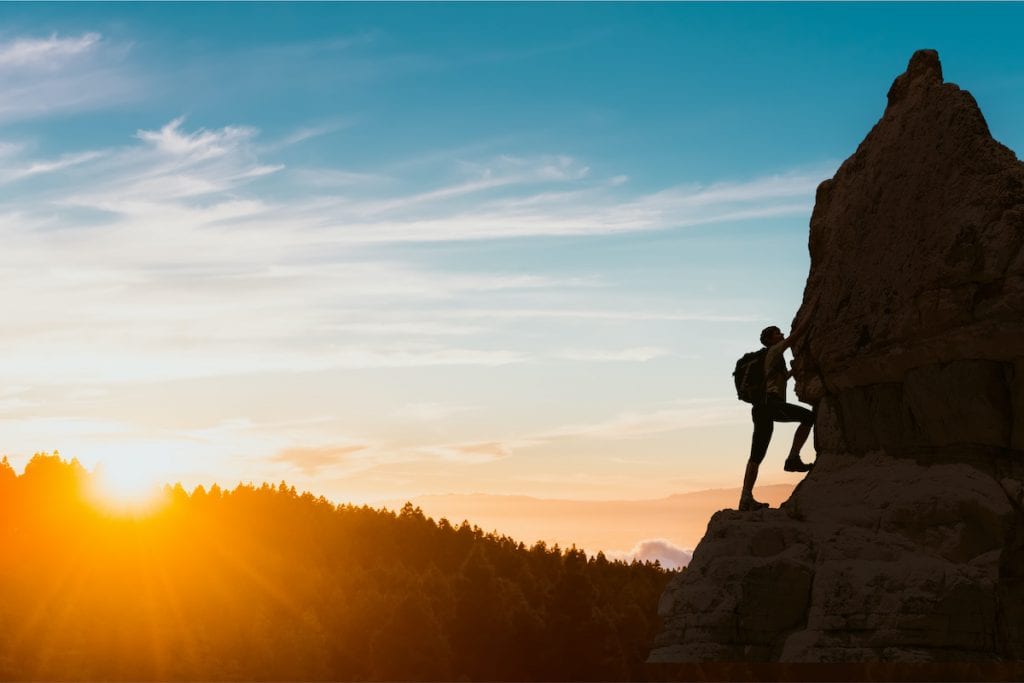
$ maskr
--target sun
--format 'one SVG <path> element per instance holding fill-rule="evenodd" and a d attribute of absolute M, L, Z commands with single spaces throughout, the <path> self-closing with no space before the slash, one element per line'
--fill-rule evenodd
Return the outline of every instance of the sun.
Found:
<path fill-rule="evenodd" d="M 164 499 L 162 473 L 143 457 L 133 457 L 99 462 L 92 473 L 91 493 L 95 504 L 109 511 L 124 514 L 140 514 L 152 511 L 161 505 Z"/>

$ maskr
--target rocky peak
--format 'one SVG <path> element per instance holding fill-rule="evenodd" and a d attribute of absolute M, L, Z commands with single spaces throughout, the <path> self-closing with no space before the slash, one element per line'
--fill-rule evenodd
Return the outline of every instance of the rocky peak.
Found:
<path fill-rule="evenodd" d="M 807 320 L 807 333 L 795 350 L 798 396 L 815 407 L 816 467 L 780 508 L 748 513 L 725 510 L 715 514 L 687 569 L 671 583 L 658 607 L 666 622 L 651 654 L 650 662 L 735 661 L 993 661 L 1024 658 L 1024 168 L 1013 152 L 994 140 L 972 95 L 944 80 L 937 52 L 921 49 L 891 87 L 885 112 L 851 157 L 819 187 L 810 223 L 810 273 L 794 326 Z"/>
<path fill-rule="evenodd" d="M 941 64 L 936 50 L 924 49 L 915 52 L 912 56 L 906 72 L 897 77 L 890 89 L 888 95 L 888 102 L 890 107 L 904 98 L 914 83 L 919 83 L 921 87 L 926 87 L 943 84 L 943 78 Z"/>
<path fill-rule="evenodd" d="M 797 350 L 797 394 L 819 408 L 818 442 L 824 450 L 859 453 L 882 447 L 891 455 L 921 456 L 926 449 L 956 448 L 933 454 L 940 458 L 965 459 L 961 446 L 983 446 L 991 449 L 1024 448 L 1024 406 L 1021 393 L 1021 368 L 1014 365 L 1024 351 L 1024 168 L 1012 151 L 994 140 L 972 95 L 953 84 L 943 83 L 937 53 L 925 49 L 914 54 L 907 71 L 894 82 L 884 115 L 833 178 L 820 184 L 810 226 L 811 269 L 797 320 L 810 319 L 811 331 Z M 1003 374 L 1004 382 L 990 381 Z"/>

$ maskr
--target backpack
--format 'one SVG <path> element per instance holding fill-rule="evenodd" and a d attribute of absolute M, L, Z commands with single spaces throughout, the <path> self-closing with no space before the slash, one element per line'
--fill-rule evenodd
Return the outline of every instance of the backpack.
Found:
<path fill-rule="evenodd" d="M 743 401 L 753 404 L 763 402 L 765 397 L 765 358 L 768 348 L 763 348 L 759 350 L 747 353 L 737 361 L 733 375 L 738 398 Z"/>

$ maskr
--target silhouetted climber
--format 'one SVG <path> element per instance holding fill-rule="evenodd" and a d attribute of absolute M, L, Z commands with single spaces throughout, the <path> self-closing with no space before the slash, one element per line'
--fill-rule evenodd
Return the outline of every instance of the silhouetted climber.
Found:
<path fill-rule="evenodd" d="M 800 450 L 808 438 L 814 419 L 812 410 L 786 402 L 786 385 L 793 372 L 785 367 L 784 352 L 805 332 L 808 317 L 804 322 L 786 338 L 777 326 L 770 326 L 761 331 L 760 340 L 765 349 L 745 355 L 737 364 L 736 377 L 737 388 L 740 398 L 752 403 L 753 436 L 751 450 L 745 473 L 738 510 L 745 511 L 767 508 L 767 504 L 754 500 L 752 493 L 760 465 L 766 454 L 774 429 L 774 422 L 799 422 L 789 455 L 784 464 L 785 471 L 808 472 L 813 466 L 800 460 Z"/>

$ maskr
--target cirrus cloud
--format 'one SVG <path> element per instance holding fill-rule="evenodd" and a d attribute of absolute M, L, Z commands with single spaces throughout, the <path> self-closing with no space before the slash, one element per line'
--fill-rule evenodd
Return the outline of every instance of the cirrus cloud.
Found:
<path fill-rule="evenodd" d="M 0 42 L 0 89 L 3 93 L 0 103 L 0 124 L 60 112 L 110 107 L 141 96 L 144 91 L 141 79 L 135 77 L 124 61 L 128 46 L 108 44 L 96 31 L 77 35 L 19 36 Z"/>
<path fill-rule="evenodd" d="M 65 64 L 73 58 L 79 58 L 85 53 L 94 51 L 101 42 L 101 35 L 92 31 L 78 36 L 62 37 L 55 33 L 45 38 L 27 37 L 19 37 L 4 43 L 0 43 L 0 69 L 21 68 L 31 67 L 38 68 L 55 68 Z"/>
<path fill-rule="evenodd" d="M 352 455 L 367 448 L 365 444 L 352 445 L 304 447 L 291 447 L 280 450 L 268 460 L 271 462 L 284 463 L 296 468 L 306 475 L 313 475 L 326 468 L 344 463 Z"/>

